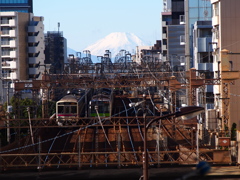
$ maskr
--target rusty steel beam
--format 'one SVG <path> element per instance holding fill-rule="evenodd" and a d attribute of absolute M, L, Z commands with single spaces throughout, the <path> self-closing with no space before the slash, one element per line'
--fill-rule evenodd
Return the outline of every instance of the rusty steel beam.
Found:
<path fill-rule="evenodd" d="M 50 119 L 48 118 L 32 118 L 31 120 L 31 124 L 32 128 L 45 128 L 60 127 L 64 128 L 73 127 L 78 127 L 99 126 L 99 119 L 96 117 L 90 117 L 92 118 L 86 117 L 82 117 L 78 118 L 74 118 L 67 120 L 65 125 L 63 126 L 59 126 L 55 118 Z M 101 119 L 101 123 L 105 126 L 111 127 L 117 124 L 121 124 L 123 126 L 134 126 L 143 125 L 143 118 L 144 117 L 140 116 L 139 117 L 133 116 L 124 117 L 117 117 L 105 118 Z M 7 120 L 7 119 L 2 120 L 2 126 L 0 126 L 0 129 L 4 129 L 8 128 L 12 129 L 17 128 L 21 129 L 22 128 L 29 128 L 29 119 L 11 119 Z M 156 116 L 147 116 L 148 119 L 152 119 L 156 118 Z M 167 119 L 163 119 L 162 122 L 171 122 Z M 9 121 L 9 125 L 7 128 L 7 121 Z M 187 125 L 189 123 L 187 122 L 186 122 Z M 184 124 L 186 124 L 185 123 L 181 122 Z"/>
<path fill-rule="evenodd" d="M 69 74 L 63 75 L 46 75 L 45 80 L 35 80 L 32 82 L 16 82 L 15 90 L 18 91 L 26 89 L 34 89 L 36 90 L 42 88 L 50 89 L 54 88 L 58 89 L 67 88 L 74 88 L 81 87 L 90 88 L 109 87 L 113 88 L 120 87 L 131 87 L 136 86 L 141 87 L 164 86 L 164 81 L 170 81 L 170 72 L 158 72 L 150 73 L 148 72 L 138 73 L 139 74 L 133 73 L 105 73 L 104 75 L 100 75 L 92 74 L 92 77 L 88 74 L 75 74 L 67 75 Z"/>
<path fill-rule="evenodd" d="M 63 152 L 54 152 L 46 153 L 49 149 L 42 144 L 45 148 L 38 147 L 39 143 L 32 145 L 26 140 L 27 145 L 22 147 L 24 154 L 14 152 L 21 152 L 20 149 L 9 154 L 6 149 L 0 153 L 1 162 L 3 162 L 0 166 L 3 168 L 21 167 L 25 165 L 25 167 L 36 167 L 69 166 L 90 165 L 94 166 L 105 165 L 111 165 L 118 166 L 122 164 L 131 165 L 142 165 L 143 154 L 141 133 L 143 128 L 143 117 L 137 117 L 114 117 L 101 119 L 101 126 L 98 118 L 87 118 L 71 119 L 75 121 L 68 121 L 66 125 L 60 128 L 57 124 L 56 119 L 52 118 L 31 119 L 32 126 L 35 138 L 40 136 L 38 130 L 50 130 L 48 128 L 59 130 L 67 131 L 72 145 L 70 150 L 60 150 Z M 196 77 L 196 71 L 193 71 L 190 78 L 187 76 L 182 78 L 188 79 L 187 83 L 180 83 L 179 81 L 183 76 L 179 73 L 174 73 L 175 77 L 172 77 L 172 73 L 165 68 L 158 70 L 163 67 L 159 64 L 147 65 L 140 67 L 132 64 L 134 68 L 126 73 L 125 68 L 118 72 L 116 70 L 123 67 L 115 65 L 111 67 L 113 71 L 107 67 L 107 72 L 101 71 L 102 65 L 92 65 L 75 68 L 74 72 L 80 71 L 85 73 L 73 74 L 63 74 L 53 75 L 45 74 L 42 80 L 34 80 L 32 83 L 28 82 L 16 82 L 15 90 L 19 91 L 26 89 L 38 90 L 43 89 L 48 93 L 49 90 L 76 88 L 101 88 L 105 87 L 109 88 L 134 87 L 166 87 L 172 93 L 172 103 L 175 104 L 176 98 L 176 91 L 183 88 L 191 88 L 191 103 L 195 105 L 196 99 L 196 88 L 203 86 L 206 82 L 203 78 Z M 155 123 L 160 126 L 158 131 L 161 131 L 161 138 L 166 138 L 176 142 L 184 141 L 189 147 L 179 144 L 179 148 L 172 150 L 169 146 L 165 147 L 161 146 L 161 150 L 156 151 L 156 136 L 155 131 L 158 127 L 154 127 L 147 133 L 150 144 L 148 154 L 152 159 L 151 164 L 168 163 L 175 163 L 179 164 L 184 163 L 196 164 L 196 152 L 191 150 L 194 145 L 194 141 L 191 141 L 193 137 L 186 131 L 185 126 L 194 126 L 194 124 L 184 123 L 181 121 L 161 120 L 161 124 Z M 10 129 L 22 128 L 29 129 L 28 119 L 10 119 Z M 209 162 L 213 161 L 211 151 L 200 151 L 205 155 L 199 157 Z M 148 121 L 157 117 L 147 116 Z M 129 146 L 132 137 L 134 147 Z M 54 137 L 50 139 L 45 139 L 42 141 L 53 141 Z M 39 150 L 39 153 L 33 153 L 34 148 Z M 212 81 L 207 83 L 218 83 Z M 7 128 L 5 125 L 0 128 Z M 109 150 L 111 145 L 112 151 Z M 87 73 L 90 71 L 95 73 Z M 101 148 L 105 150 L 100 151 Z M 56 149 L 62 149 L 62 147 Z"/>
<path fill-rule="evenodd" d="M 31 168 L 40 169 L 45 169 L 57 167 L 79 167 L 79 159 L 81 167 L 92 165 L 93 167 L 97 167 L 102 165 L 111 167 L 112 166 L 118 166 L 119 164 L 118 160 L 120 160 L 120 165 L 122 166 L 127 165 L 131 166 L 142 165 L 142 151 L 136 151 L 135 153 L 138 158 L 131 158 L 135 156 L 132 151 L 121 151 L 120 153 L 107 151 L 105 152 L 80 152 L 80 154 L 76 152 L 48 153 L 40 153 L 18 154 L 0 154 L 0 162 L 1 160 L 0 169 L 8 170 L 21 167 L 21 169 L 27 169 Z M 151 164 L 176 164 L 195 164 L 196 160 L 193 158 L 197 155 L 195 150 L 171 151 L 162 151 L 158 154 L 154 151 L 150 151 L 148 152 L 152 159 Z M 211 155 L 215 150 L 200 150 L 201 159 L 210 162 L 214 162 L 212 155 Z M 164 157 L 168 157 L 167 161 Z M 77 157 L 80 156 L 80 159 Z"/>

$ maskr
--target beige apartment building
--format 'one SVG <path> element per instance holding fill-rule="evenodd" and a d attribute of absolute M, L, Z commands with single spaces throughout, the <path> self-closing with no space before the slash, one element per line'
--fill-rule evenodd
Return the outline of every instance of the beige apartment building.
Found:
<path fill-rule="evenodd" d="M 213 29 L 212 28 L 213 36 L 212 40 L 213 46 L 213 67 L 215 79 L 220 77 L 221 81 L 220 85 L 214 85 L 215 105 L 215 109 L 217 109 L 217 115 L 219 122 L 219 128 L 224 130 L 227 125 L 230 130 L 234 122 L 237 124 L 237 129 L 240 130 L 240 81 L 239 77 L 240 65 L 240 34 L 239 36 L 240 28 L 240 0 L 211 0 L 213 11 L 212 23 Z M 222 52 L 226 50 L 226 53 Z"/>
<path fill-rule="evenodd" d="M 1 20 L 0 22 L 1 30 L 1 61 L 0 70 L 2 71 L 0 79 L 2 84 L 1 86 L 1 101 L 2 103 L 6 102 L 6 93 L 10 88 L 13 94 L 14 82 L 17 81 L 37 79 L 41 77 L 41 72 L 45 71 L 43 66 L 45 58 L 44 51 L 45 47 L 44 42 L 44 32 L 43 17 L 35 17 L 32 13 L 12 12 L 0 12 L 0 16 Z"/>

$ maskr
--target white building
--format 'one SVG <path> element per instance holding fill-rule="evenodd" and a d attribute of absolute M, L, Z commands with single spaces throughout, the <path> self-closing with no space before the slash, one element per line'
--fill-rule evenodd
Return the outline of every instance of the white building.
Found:
<path fill-rule="evenodd" d="M 137 46 L 136 48 L 136 52 L 135 57 L 133 61 L 134 61 L 139 64 L 141 64 L 143 62 L 160 62 L 162 57 L 161 56 L 161 51 L 158 47 L 157 49 L 157 45 L 160 47 L 160 45 L 158 44 L 157 43 L 159 43 L 159 42 L 158 41 L 154 46 Z M 160 44 L 161 42 L 160 40 L 160 42 Z"/>

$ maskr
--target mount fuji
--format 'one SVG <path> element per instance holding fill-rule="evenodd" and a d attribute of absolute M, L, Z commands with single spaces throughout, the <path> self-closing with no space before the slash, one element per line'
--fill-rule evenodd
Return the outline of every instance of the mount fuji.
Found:
<path fill-rule="evenodd" d="M 114 32 L 99 40 L 95 43 L 85 48 L 85 50 L 89 50 L 92 56 L 102 56 L 105 54 L 105 50 L 109 50 L 111 52 L 111 56 L 114 57 L 119 53 L 122 49 L 127 51 L 132 54 L 135 52 L 136 46 L 150 46 L 150 44 L 145 42 L 138 37 L 132 33 L 120 32 Z"/>

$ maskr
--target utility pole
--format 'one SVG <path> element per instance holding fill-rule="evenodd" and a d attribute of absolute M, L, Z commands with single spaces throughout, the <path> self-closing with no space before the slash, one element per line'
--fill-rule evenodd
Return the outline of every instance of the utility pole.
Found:
<path fill-rule="evenodd" d="M 32 144 L 34 144 L 34 141 L 32 128 L 30 114 L 30 107 L 28 107 L 27 110 L 28 111 L 29 123 L 30 134 L 31 136 Z"/>
<path fill-rule="evenodd" d="M 144 125 L 143 123 L 144 127 L 143 125 L 144 133 L 144 144 L 143 159 L 143 180 L 148 180 L 148 161 L 147 146 L 147 129 L 146 124 L 147 126 L 146 119 L 147 112 L 146 109 L 146 94 L 143 94 L 143 119 L 144 123 L 143 121 Z"/>
<path fill-rule="evenodd" d="M 11 111 L 11 109 L 9 105 L 9 88 L 10 82 L 7 82 L 7 140 L 8 144 L 10 144 L 10 140 L 11 138 L 10 134 L 9 121 L 9 114 Z"/>

